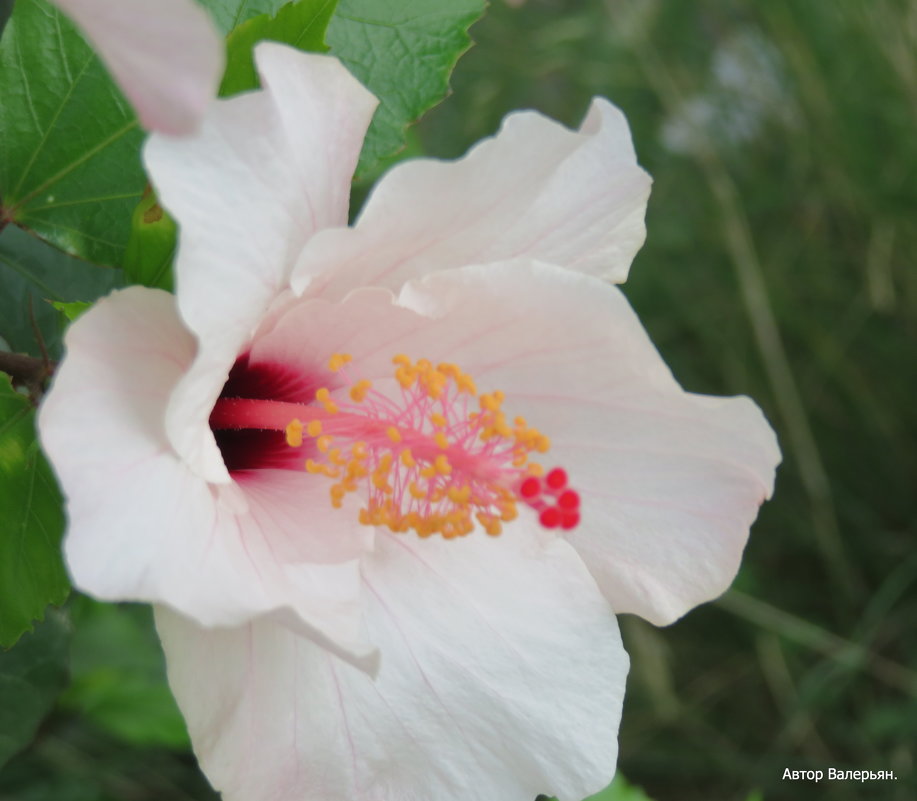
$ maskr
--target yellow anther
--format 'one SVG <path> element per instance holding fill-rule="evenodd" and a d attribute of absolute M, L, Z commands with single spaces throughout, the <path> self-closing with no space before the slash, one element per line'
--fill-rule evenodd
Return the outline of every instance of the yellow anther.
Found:
<path fill-rule="evenodd" d="M 420 475 L 424 478 L 429 479 L 434 477 L 437 473 L 436 467 L 433 465 L 428 465 L 420 470 Z"/>
<path fill-rule="evenodd" d="M 443 432 L 439 431 L 435 433 L 433 438 L 436 444 L 439 448 L 444 450 L 448 448 L 450 443 L 446 435 Z"/>
<path fill-rule="evenodd" d="M 477 395 L 477 389 L 474 381 L 468 374 L 460 373 L 455 378 L 456 384 L 460 392 L 464 392 L 473 395 Z"/>
<path fill-rule="evenodd" d="M 402 439 L 401 433 L 399 431 L 395 426 L 389 426 L 386 431 L 387 437 L 394 443 L 400 443 Z"/>
<path fill-rule="evenodd" d="M 498 412 L 494 417 L 493 428 L 498 435 L 504 438 L 510 438 L 513 433 L 511 429 L 506 422 L 505 416 L 502 412 Z"/>
<path fill-rule="evenodd" d="M 336 372 L 340 370 L 344 365 L 352 360 L 351 354 L 341 353 L 335 353 L 329 358 L 328 365 L 329 370 Z"/>
<path fill-rule="evenodd" d="M 307 424 L 306 429 L 307 434 L 311 437 L 318 437 L 322 432 L 322 422 L 317 419 L 313 419 Z"/>
<path fill-rule="evenodd" d="M 452 467 L 444 453 L 440 454 L 435 457 L 434 465 L 436 470 L 439 474 L 446 475 L 451 474 L 452 470 Z"/>
<path fill-rule="evenodd" d="M 492 515 L 487 513 L 480 512 L 475 515 L 478 521 L 489 535 L 496 536 L 502 532 L 502 527 L 499 521 Z"/>
<path fill-rule="evenodd" d="M 303 440 L 303 425 L 301 421 L 296 418 L 287 424 L 285 431 L 286 442 L 289 447 L 301 447 Z"/>
<path fill-rule="evenodd" d="M 430 370 L 424 374 L 422 383 L 427 394 L 430 398 L 438 399 L 442 394 L 448 382 L 448 378 L 443 374 L 434 370 Z"/>
<path fill-rule="evenodd" d="M 535 442 L 534 449 L 540 453 L 544 453 L 548 451 L 550 447 L 550 442 L 549 438 L 543 435 L 538 435 Z"/>
<path fill-rule="evenodd" d="M 450 487 L 447 494 L 448 494 L 449 499 L 456 503 L 463 504 L 467 503 L 471 494 L 471 488 L 467 485 L 460 487 L 454 486 Z"/>
<path fill-rule="evenodd" d="M 480 395 L 479 399 L 480 408 L 487 411 L 498 412 L 502 403 L 502 399 L 497 397 L 498 393 Z"/>
<path fill-rule="evenodd" d="M 509 522 L 515 519 L 518 515 L 516 504 L 510 501 L 500 505 L 501 514 L 500 519 L 505 522 Z"/>
<path fill-rule="evenodd" d="M 362 460 L 367 458 L 369 452 L 366 443 L 363 441 L 355 441 L 351 448 L 352 455 L 355 459 Z"/>
<path fill-rule="evenodd" d="M 511 502 L 515 502 L 515 496 L 512 491 L 504 487 L 497 487 L 497 493 L 503 501 Z"/>
<path fill-rule="evenodd" d="M 426 490 L 418 486 L 417 482 L 411 482 L 409 485 L 409 493 L 413 498 L 418 499 L 422 499 L 426 498 L 427 494 Z"/>
<path fill-rule="evenodd" d="M 525 428 L 527 425 L 526 417 L 518 416 L 514 420 L 514 424 L 518 427 Z"/>
<path fill-rule="evenodd" d="M 306 460 L 305 467 L 307 472 L 311 474 L 318 474 L 323 472 L 323 465 L 317 462 L 310 458 Z"/>
<path fill-rule="evenodd" d="M 380 472 L 386 474 L 390 471 L 394 457 L 390 451 L 386 451 L 382 456 L 376 469 L 376 472 Z"/>
<path fill-rule="evenodd" d="M 447 424 L 447 420 L 444 415 L 438 413 L 434 413 L 429 416 L 430 422 L 436 427 L 444 428 Z"/>
<path fill-rule="evenodd" d="M 347 463 L 346 458 L 342 454 L 341 448 L 332 448 L 328 453 L 328 457 L 331 462 L 336 465 L 343 465 Z"/>
<path fill-rule="evenodd" d="M 408 367 L 412 364 L 411 360 L 407 355 L 403 354 L 396 354 L 392 359 L 392 364 Z"/>
<path fill-rule="evenodd" d="M 395 370 L 395 378 L 404 389 L 409 389 L 413 384 L 417 374 L 415 370 L 406 366 L 401 366 Z"/>
<path fill-rule="evenodd" d="M 322 435 L 317 438 L 316 443 L 318 450 L 324 453 L 328 451 L 333 438 L 328 435 Z"/>
<path fill-rule="evenodd" d="M 316 400 L 322 404 L 327 413 L 334 414 L 338 412 L 338 407 L 330 397 L 330 391 L 326 388 L 322 387 L 316 391 Z"/>
<path fill-rule="evenodd" d="M 417 463 L 410 450 L 411 449 L 403 449 L 400 454 L 400 460 L 403 466 L 409 469 L 415 467 Z"/>
<path fill-rule="evenodd" d="M 352 386 L 349 393 L 351 398 L 354 402 L 362 402 L 366 397 L 372 386 L 372 382 L 367 379 L 361 379 Z"/>

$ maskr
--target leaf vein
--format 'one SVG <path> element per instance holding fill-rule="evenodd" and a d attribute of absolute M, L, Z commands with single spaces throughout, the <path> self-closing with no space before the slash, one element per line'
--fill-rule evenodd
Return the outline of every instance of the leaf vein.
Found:
<path fill-rule="evenodd" d="M 132 130 L 137 127 L 137 121 L 133 120 L 93 147 L 83 153 L 76 159 L 29 193 L 20 200 L 17 205 L 21 206 L 60 180 Z"/>
<path fill-rule="evenodd" d="M 73 83 L 72 82 L 57 108 L 47 128 L 43 131 L 42 136 L 12 193 L 15 198 L 29 174 L 38 156 L 44 148 L 49 136 L 54 129 L 56 123 L 78 84 L 87 70 L 94 57 L 90 54 Z M 38 192 L 40 192 L 47 183 L 18 201 L 14 201 L 13 210 L 25 203 Z M 32 97 L 28 86 L 28 79 L 24 83 L 28 98 Z M 37 130 L 42 131 L 41 126 L 36 117 L 35 121 Z M 21 49 L 18 51 L 21 57 Z"/>

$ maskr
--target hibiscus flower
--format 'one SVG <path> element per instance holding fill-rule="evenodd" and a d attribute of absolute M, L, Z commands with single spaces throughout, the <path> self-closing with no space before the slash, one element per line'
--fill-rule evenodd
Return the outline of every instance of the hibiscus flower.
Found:
<path fill-rule="evenodd" d="M 53 0 L 58 7 L 74 20 L 95 47 L 114 78 L 134 107 L 143 127 L 174 135 L 188 134 L 196 129 L 208 103 L 215 97 L 225 62 L 225 50 L 222 38 L 206 11 L 194 0 Z"/>
<path fill-rule="evenodd" d="M 72 325 L 66 339 L 67 353 L 40 414 L 40 431 L 68 499 L 67 559 L 76 585 L 100 599 L 153 601 L 173 687 L 204 772 L 229 801 L 467 799 L 529 801 L 542 792 L 577 800 L 604 787 L 613 778 L 627 661 L 614 613 L 631 612 L 663 625 L 723 591 L 733 578 L 758 505 L 769 495 L 779 454 L 772 431 L 750 399 L 695 396 L 679 388 L 618 288 L 643 240 L 649 178 L 637 165 L 625 119 L 609 102 L 596 98 L 578 132 L 529 111 L 508 116 L 499 133 L 454 162 L 419 160 L 398 165 L 380 181 L 354 226 L 347 227 L 350 180 L 376 101 L 336 60 L 263 43 L 255 51 L 264 89 L 212 105 L 197 136 L 150 138 L 144 158 L 161 200 L 180 223 L 176 296 L 136 286 L 110 295 Z"/>

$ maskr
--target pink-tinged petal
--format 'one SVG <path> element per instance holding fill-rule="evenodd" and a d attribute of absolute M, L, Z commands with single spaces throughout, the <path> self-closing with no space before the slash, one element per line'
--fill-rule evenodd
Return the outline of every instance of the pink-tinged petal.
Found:
<path fill-rule="evenodd" d="M 227 801 L 333 801 L 337 799 L 453 801 L 531 801 L 540 793 L 577 800 L 608 785 L 615 771 L 617 734 L 627 663 L 612 612 L 574 551 L 561 540 L 540 541 L 540 535 L 522 526 L 495 539 L 479 534 L 452 541 L 385 534 L 363 565 L 368 628 L 381 653 L 381 669 L 375 681 L 287 630 L 262 621 L 232 630 L 205 631 L 159 608 L 157 623 L 167 657 L 170 682 L 185 716 L 202 769 Z"/>
<path fill-rule="evenodd" d="M 270 331 L 255 340 L 250 353 L 253 364 L 277 364 L 288 365 L 300 373 L 325 378 L 319 385 L 335 386 L 341 382 L 327 367 L 328 358 L 336 353 L 350 353 L 355 358 L 348 371 L 357 377 L 371 379 L 390 378 L 393 370 L 391 359 L 407 341 L 418 335 L 429 321 L 415 312 L 398 306 L 394 295 L 387 289 L 363 288 L 352 293 L 340 303 L 314 298 L 305 298 L 287 308 L 279 315 Z"/>
<path fill-rule="evenodd" d="M 392 375 L 391 357 L 396 354 L 455 363 L 471 373 L 481 391 L 503 390 L 509 416 L 522 415 L 552 440 L 552 449 L 540 462 L 564 467 L 582 498 L 582 522 L 566 535 L 583 557 L 616 611 L 637 613 L 657 624 L 669 623 L 693 607 L 722 593 L 735 576 L 751 525 L 763 500 L 770 495 L 779 454 L 774 434 L 756 406 L 746 398 L 711 398 L 685 393 L 670 374 L 621 292 L 597 279 L 545 264 L 489 264 L 441 272 L 407 284 L 397 299 L 387 289 L 361 288 L 337 304 L 323 299 L 304 299 L 277 318 L 273 331 L 255 344 L 256 358 L 296 365 L 304 372 L 319 372 L 332 352 L 352 353 L 351 378 L 378 380 Z"/>
<path fill-rule="evenodd" d="M 397 290 L 404 282 L 432 271 L 521 257 L 533 258 L 618 281 L 625 281 L 631 261 L 645 239 L 644 217 L 651 179 L 637 164 L 626 120 L 617 108 L 597 97 L 579 131 L 571 130 L 533 111 L 509 115 L 496 137 L 481 142 L 459 161 L 416 160 L 397 165 L 378 183 L 353 229 L 325 231 L 309 242 L 296 268 L 293 287 L 301 291 L 311 280 L 310 293 L 337 299 L 356 286 L 382 286 Z"/>
<path fill-rule="evenodd" d="M 471 372 L 481 389 L 503 389 L 509 413 L 523 415 L 553 441 L 542 462 L 563 465 L 582 498 L 582 523 L 567 536 L 583 558 L 616 611 L 636 613 L 657 624 L 670 623 L 696 605 L 720 595 L 733 580 L 758 506 L 770 495 L 780 454 L 774 433 L 755 404 L 747 398 L 712 398 L 685 393 L 673 378 L 621 292 L 599 280 L 542 264 L 477 266 L 433 275 L 405 286 L 400 303 L 436 320 L 393 347 L 421 347 L 420 357 L 452 360 Z"/>
<path fill-rule="evenodd" d="M 293 260 L 316 230 L 346 223 L 351 176 L 377 100 L 336 60 L 272 43 L 261 43 L 254 53 L 264 89 L 210 105 L 198 135 L 177 139 L 153 135 L 145 148 L 144 159 L 164 206 L 175 216 L 181 229 L 176 269 L 180 315 L 199 341 L 199 353 L 192 368 L 178 386 L 166 417 L 169 440 L 198 473 L 212 481 L 229 481 L 206 421 L 233 361 L 253 333 L 271 303 L 287 284 Z"/>
<path fill-rule="evenodd" d="M 224 65 L 225 51 L 223 40 L 206 11 L 193 0 L 54 0 L 56 4 L 75 21 L 95 47 L 116 81 L 134 106 L 143 127 L 172 135 L 186 135 L 196 130 L 205 109 L 215 96 Z"/>
<path fill-rule="evenodd" d="M 334 516 L 326 501 L 327 490 L 297 473 L 266 470 L 215 490 L 181 462 L 169 445 L 162 422 L 170 392 L 194 358 L 194 342 L 177 315 L 174 296 L 156 290 L 129 288 L 101 301 L 68 329 L 67 352 L 39 414 L 39 430 L 68 500 L 69 528 L 64 548 L 75 585 L 101 599 L 163 602 L 205 625 L 234 625 L 268 614 L 352 658 L 372 659 L 372 649 L 363 636 L 358 557 L 370 545 L 367 529 L 356 524 L 355 513 Z"/>

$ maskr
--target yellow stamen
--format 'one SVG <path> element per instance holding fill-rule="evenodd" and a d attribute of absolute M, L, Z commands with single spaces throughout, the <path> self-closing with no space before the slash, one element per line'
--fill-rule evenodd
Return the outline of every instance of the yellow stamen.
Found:
<path fill-rule="evenodd" d="M 366 379 L 361 379 L 352 386 L 350 390 L 350 396 L 353 401 L 359 403 L 364 401 L 372 386 L 372 382 Z"/>
<path fill-rule="evenodd" d="M 335 353 L 329 358 L 328 365 L 329 370 L 336 372 L 340 370 L 345 364 L 350 362 L 352 358 L 350 354 L 342 353 Z"/>
<path fill-rule="evenodd" d="M 549 448 L 551 442 L 521 416 L 510 417 L 501 410 L 506 396 L 498 390 L 479 395 L 473 379 L 450 362 L 435 364 L 423 358 L 415 362 L 402 353 L 392 358 L 394 377 L 404 392 L 410 414 L 392 412 L 393 399 L 371 394 L 372 382 L 363 378 L 351 382 L 339 406 L 327 386 L 316 390 L 315 399 L 328 415 L 345 413 L 333 423 L 324 422 L 339 441 L 331 448 L 333 437 L 324 433 L 321 420 L 293 421 L 285 429 L 288 443 L 301 443 L 303 430 L 316 440 L 317 457 L 306 462 L 306 470 L 335 480 L 328 492 L 333 508 L 341 508 L 348 493 L 368 490 L 367 504 L 359 513 L 360 524 L 386 527 L 394 532 L 413 531 L 423 538 L 437 533 L 448 539 L 465 536 L 478 527 L 491 536 L 499 536 L 503 525 L 518 517 L 516 489 L 527 476 L 544 476 L 545 469 L 528 458 Z M 329 370 L 340 371 L 352 360 L 349 354 L 335 353 L 328 361 Z M 351 440 L 349 432 L 363 431 L 368 440 Z M 473 412 L 462 393 L 477 398 Z"/>
<path fill-rule="evenodd" d="M 316 400 L 323 405 L 326 412 L 330 414 L 335 414 L 339 411 L 338 407 L 330 397 L 330 391 L 326 388 L 322 387 L 316 391 Z"/>
<path fill-rule="evenodd" d="M 285 432 L 286 442 L 289 447 L 300 447 L 303 442 L 303 425 L 301 421 L 297 419 L 293 419 L 286 427 Z"/>

